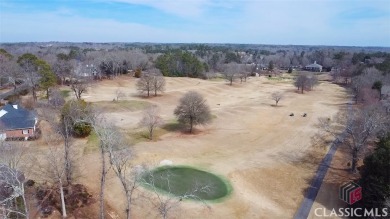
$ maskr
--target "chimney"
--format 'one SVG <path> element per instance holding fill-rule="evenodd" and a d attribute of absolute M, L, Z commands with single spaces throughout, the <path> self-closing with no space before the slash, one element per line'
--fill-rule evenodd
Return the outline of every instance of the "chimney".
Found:
<path fill-rule="evenodd" d="M 14 109 L 18 109 L 18 105 L 16 104 L 14 105 L 13 106 Z"/>

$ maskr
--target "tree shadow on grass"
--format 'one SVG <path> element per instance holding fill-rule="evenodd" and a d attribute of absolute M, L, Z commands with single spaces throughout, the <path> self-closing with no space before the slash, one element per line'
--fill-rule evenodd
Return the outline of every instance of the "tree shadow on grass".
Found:
<path fill-rule="evenodd" d="M 167 123 L 162 126 L 161 125 L 161 129 L 163 129 L 170 132 L 185 131 L 186 129 L 186 127 L 184 125 L 177 122 L 173 122 L 171 123 Z"/>

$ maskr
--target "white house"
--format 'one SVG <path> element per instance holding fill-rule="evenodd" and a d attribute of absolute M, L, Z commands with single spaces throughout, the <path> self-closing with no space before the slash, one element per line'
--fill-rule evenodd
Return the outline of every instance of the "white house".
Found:
<path fill-rule="evenodd" d="M 316 63 L 316 61 L 312 64 L 310 64 L 306 66 L 305 67 L 304 69 L 308 71 L 318 72 L 322 72 L 322 66 Z"/>

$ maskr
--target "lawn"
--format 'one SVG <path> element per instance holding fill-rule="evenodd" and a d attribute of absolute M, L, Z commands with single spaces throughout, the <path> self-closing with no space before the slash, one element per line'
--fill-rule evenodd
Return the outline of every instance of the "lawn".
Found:
<path fill-rule="evenodd" d="M 169 167 L 171 166 L 158 168 L 147 174 L 143 177 L 145 184 L 150 186 L 153 185 L 157 188 L 164 191 L 176 196 L 181 197 L 185 195 L 191 194 L 195 196 L 188 197 L 188 199 L 203 200 L 214 200 L 219 199 L 228 195 L 230 191 L 228 184 L 224 180 L 217 176 L 211 173 L 189 167 L 179 166 Z M 206 186 L 210 189 L 203 190 L 199 189 Z"/>
<path fill-rule="evenodd" d="M 91 132 L 91 133 L 87 138 L 87 142 L 84 148 L 84 152 L 82 153 L 87 154 L 98 150 L 99 146 L 99 138 L 95 132 Z"/>
<path fill-rule="evenodd" d="M 72 91 L 69 90 L 62 90 L 60 91 L 63 98 L 68 98 L 70 96 L 70 92 Z"/>
<path fill-rule="evenodd" d="M 151 103 L 145 101 L 133 100 L 122 100 L 118 101 L 102 101 L 94 102 L 93 105 L 100 109 L 104 112 L 112 112 L 131 111 L 135 111 L 142 110 L 151 105 Z"/>

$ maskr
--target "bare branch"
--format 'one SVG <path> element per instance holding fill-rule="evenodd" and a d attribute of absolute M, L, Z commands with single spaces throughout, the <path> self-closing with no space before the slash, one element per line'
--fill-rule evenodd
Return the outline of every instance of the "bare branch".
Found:
<path fill-rule="evenodd" d="M 211 115 L 209 107 L 206 103 L 206 100 L 198 93 L 194 91 L 188 91 L 180 100 L 180 102 L 173 113 L 177 116 L 179 122 L 185 125 L 188 125 L 190 129 L 190 133 L 192 133 L 193 127 L 195 125 L 201 125 L 208 124 L 211 120 Z"/>
<path fill-rule="evenodd" d="M 156 106 L 150 106 L 144 110 L 143 117 L 139 124 L 140 126 L 145 127 L 147 128 L 149 135 L 149 139 L 153 139 L 154 130 L 160 125 L 162 124 L 162 120 L 160 116 L 159 115 L 159 108 Z"/>
<path fill-rule="evenodd" d="M 271 99 L 275 101 L 275 106 L 277 106 L 279 101 L 284 97 L 284 94 L 282 92 L 278 91 L 277 92 L 273 92 L 271 95 Z"/>

